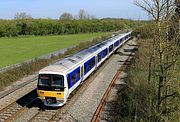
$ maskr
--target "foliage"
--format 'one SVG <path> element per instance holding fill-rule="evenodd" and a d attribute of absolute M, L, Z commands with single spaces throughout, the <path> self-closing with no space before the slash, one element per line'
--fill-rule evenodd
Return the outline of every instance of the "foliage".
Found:
<path fill-rule="evenodd" d="M 136 37 L 139 33 L 141 35 L 139 36 L 143 39 L 147 38 L 151 38 L 154 34 L 152 30 L 153 30 L 154 26 L 155 25 L 151 22 L 147 22 L 145 23 L 144 23 L 141 25 L 135 28 L 134 27 L 133 33 L 134 37 L 136 34 Z"/>
<path fill-rule="evenodd" d="M 175 69 L 172 73 L 171 71 L 171 76 L 173 79 L 168 83 L 169 89 L 169 90 L 176 91 L 172 96 L 167 96 L 166 103 L 168 103 L 168 105 L 163 102 L 162 110 L 164 110 L 160 115 L 156 108 L 157 98 L 157 85 L 159 85 L 155 81 L 150 83 L 148 82 L 149 68 L 148 63 L 149 65 L 149 60 L 151 56 L 151 51 L 153 47 L 153 40 L 151 39 L 146 39 L 142 40 L 138 40 L 138 50 L 136 53 L 135 57 L 130 66 L 128 69 L 127 82 L 128 85 L 124 86 L 123 85 L 121 89 L 118 89 L 117 96 L 115 100 L 115 104 L 111 106 L 113 111 L 111 111 L 113 117 L 113 121 L 122 121 L 127 122 L 131 121 L 138 122 L 144 122 L 173 121 L 179 121 L 180 119 L 180 93 L 179 88 L 180 82 L 179 81 L 180 74 L 177 73 L 180 72 L 179 66 L 176 66 L 176 71 Z M 172 93 L 170 92 L 168 91 L 168 93 Z"/>
<path fill-rule="evenodd" d="M 153 18 L 152 23 L 153 23 L 152 34 L 152 40 L 149 60 L 148 65 L 147 85 L 146 86 L 148 90 L 145 101 L 147 100 L 147 108 L 146 112 L 149 119 L 146 119 L 146 121 L 171 121 L 175 118 L 179 117 L 178 113 L 180 108 L 179 109 L 179 105 L 180 97 L 179 86 L 178 77 L 179 77 L 177 73 L 178 71 L 179 49 L 179 24 L 180 20 L 179 20 L 177 15 L 173 15 L 175 10 L 174 4 L 175 0 L 143 0 L 140 2 L 136 2 L 136 5 L 143 9 Z M 140 100 L 140 98 L 137 99 Z"/>
<path fill-rule="evenodd" d="M 58 20 L 46 19 L 18 19 L 16 20 L 0 20 L 0 37 L 8 37 L 19 36 L 24 35 L 22 36 L 29 35 L 56 35 L 71 34 L 86 33 L 99 32 L 116 31 L 116 30 L 132 28 L 136 26 L 138 22 L 136 21 L 120 19 L 105 19 L 101 20 L 97 19 L 87 20 L 82 19 L 80 20 L 66 20 L 62 19 Z"/>
<path fill-rule="evenodd" d="M 139 40 L 139 48 L 135 58 L 135 62 L 131 66 L 129 70 L 127 80 L 128 88 L 125 89 L 125 91 L 118 95 L 117 100 L 121 99 L 118 104 L 117 108 L 126 112 L 126 116 L 122 116 L 121 113 L 113 119 L 116 121 L 123 120 L 121 121 L 149 122 L 159 122 L 180 121 L 180 78 L 179 70 L 180 64 L 179 58 L 180 50 L 180 31 L 179 26 L 180 28 L 179 10 L 178 12 L 179 4 L 179 0 L 176 0 L 176 10 L 174 4 L 175 0 L 137 0 L 135 4 L 147 12 L 152 18 L 151 22 L 145 24 L 135 29 L 134 34 L 141 34 L 141 38 L 147 38 L 144 40 Z M 121 94 L 125 92 L 127 94 Z"/>
<path fill-rule="evenodd" d="M 66 12 L 62 14 L 59 19 L 62 20 L 73 20 L 73 15 L 69 13 L 66 13 Z"/>

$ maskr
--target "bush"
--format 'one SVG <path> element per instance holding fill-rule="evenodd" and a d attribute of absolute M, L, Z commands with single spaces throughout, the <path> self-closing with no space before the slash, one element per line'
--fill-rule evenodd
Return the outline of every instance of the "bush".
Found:
<path fill-rule="evenodd" d="M 139 34 L 141 35 L 139 36 L 143 39 L 148 38 L 152 38 L 154 34 L 153 33 L 153 29 L 154 31 L 153 26 L 155 26 L 151 23 L 146 23 L 144 24 L 139 26 L 134 29 L 132 34 L 135 36 Z"/>

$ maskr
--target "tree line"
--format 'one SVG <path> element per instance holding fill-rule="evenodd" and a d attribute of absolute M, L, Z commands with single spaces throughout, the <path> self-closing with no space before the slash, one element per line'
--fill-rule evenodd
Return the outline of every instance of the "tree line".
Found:
<path fill-rule="evenodd" d="M 98 20 L 100 19 L 84 20 L 65 20 L 41 19 L 35 19 L 29 18 L 27 19 L 5 20 L 0 20 L 0 37 L 13 37 L 17 36 L 34 35 L 53 35 L 72 34 L 82 33 L 95 32 L 100 32 L 115 31 L 117 30 L 131 28 L 135 26 L 136 24 L 136 22 L 135 21 L 120 19 L 117 20 L 113 19 L 106 19 Z"/>
<path fill-rule="evenodd" d="M 71 13 L 65 12 L 58 18 L 60 19 L 35 19 L 31 17 L 31 15 L 24 12 L 15 13 L 14 20 L 0 20 L 0 37 L 14 37 L 18 36 L 35 35 L 42 35 L 40 36 L 47 35 L 53 35 L 74 34 L 82 33 L 103 32 L 107 32 L 116 31 L 121 29 L 125 29 L 134 28 L 135 26 L 139 26 L 140 22 L 126 19 L 118 19 L 110 18 L 100 19 L 96 19 L 95 16 L 91 15 L 86 11 L 82 9 L 80 9 L 78 13 L 78 14 L 73 16 Z"/>

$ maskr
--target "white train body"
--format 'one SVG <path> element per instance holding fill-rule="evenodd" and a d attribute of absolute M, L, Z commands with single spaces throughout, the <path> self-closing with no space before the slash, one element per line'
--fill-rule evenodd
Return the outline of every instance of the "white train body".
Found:
<path fill-rule="evenodd" d="M 95 45 L 87 49 L 81 51 L 71 56 L 61 60 L 52 65 L 46 67 L 39 71 L 39 75 L 37 91 L 39 98 L 41 98 L 46 106 L 63 106 L 66 102 L 69 96 L 73 91 L 75 89 L 103 62 L 116 50 L 122 45 L 130 38 L 131 34 L 131 32 L 127 32 L 116 36 Z"/>

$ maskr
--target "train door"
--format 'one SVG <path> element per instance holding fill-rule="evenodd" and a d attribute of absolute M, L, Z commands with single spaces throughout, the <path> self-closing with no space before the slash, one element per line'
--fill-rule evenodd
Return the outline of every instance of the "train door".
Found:
<path fill-rule="evenodd" d="M 81 83 L 83 81 L 84 75 L 84 66 L 82 64 L 81 69 Z"/>
<path fill-rule="evenodd" d="M 64 96 L 66 102 L 70 93 L 69 90 L 70 83 L 69 85 L 70 81 L 70 75 L 68 73 L 67 77 L 65 76 L 63 77 L 66 77 L 66 82 L 64 82 Z"/>

